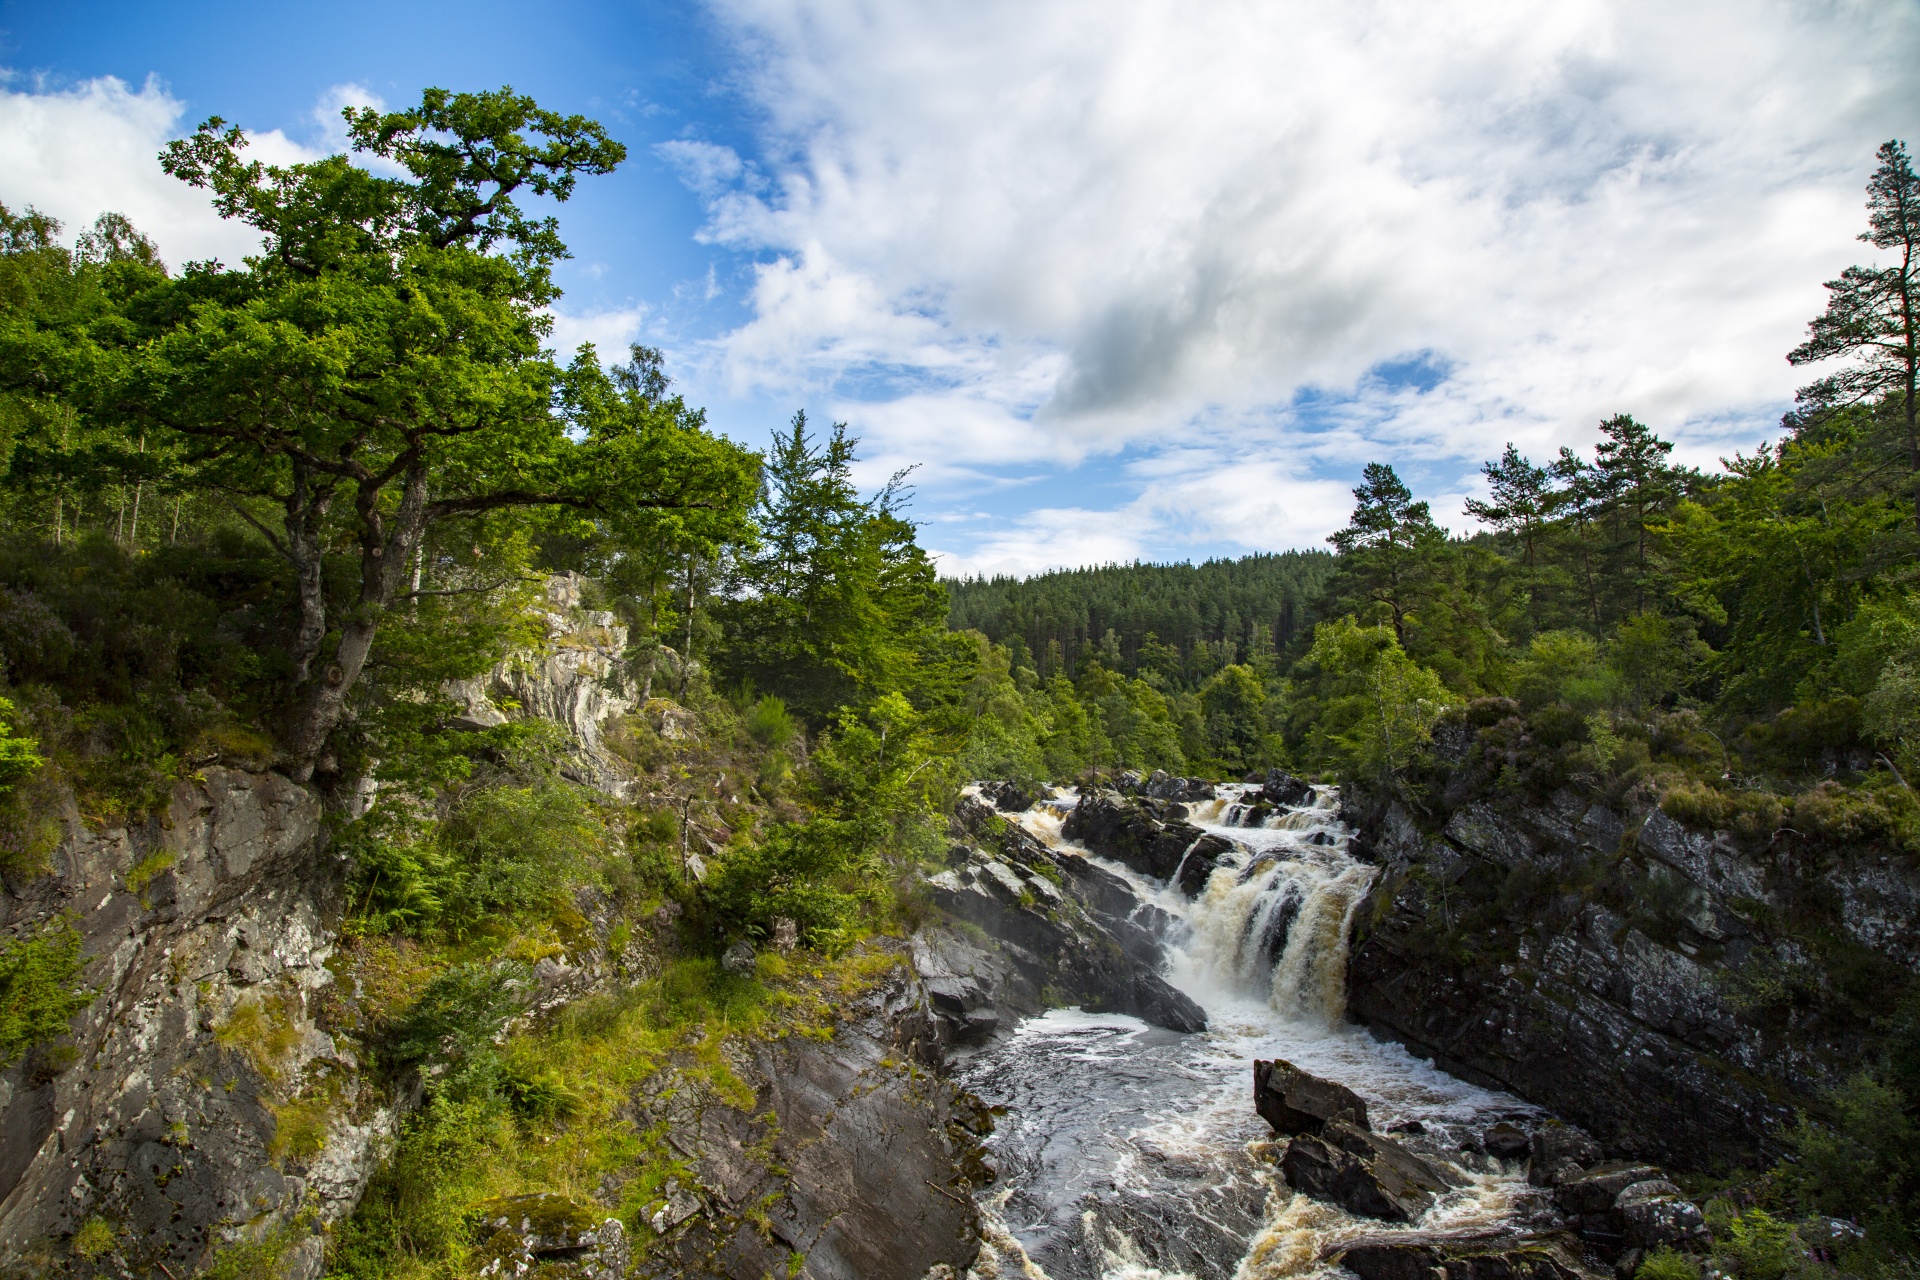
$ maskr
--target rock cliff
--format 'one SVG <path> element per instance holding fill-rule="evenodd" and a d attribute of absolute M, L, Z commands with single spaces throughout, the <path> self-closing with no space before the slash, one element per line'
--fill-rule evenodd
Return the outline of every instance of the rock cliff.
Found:
<path fill-rule="evenodd" d="M 1354 795 L 1349 812 L 1384 871 L 1357 916 L 1350 972 L 1350 1013 L 1458 1074 L 1511 1090 L 1586 1127 L 1612 1152 L 1688 1171 L 1769 1160 L 1776 1153 L 1779 1130 L 1861 1060 L 1878 990 L 1906 983 L 1920 951 L 1920 880 L 1908 860 L 1869 845 L 1825 842 L 1794 830 L 1744 834 L 1690 827 L 1655 805 L 1645 791 L 1609 796 L 1567 785 L 1544 798 L 1487 785 L 1470 727 L 1455 724 L 1436 740 L 1446 771 L 1420 794 Z"/>

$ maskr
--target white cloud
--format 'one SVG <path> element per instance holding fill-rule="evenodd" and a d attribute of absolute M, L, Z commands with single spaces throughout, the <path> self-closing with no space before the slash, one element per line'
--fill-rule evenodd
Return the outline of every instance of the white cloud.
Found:
<path fill-rule="evenodd" d="M 1548 7 L 1511 0 L 1381 0 L 1341 5 L 1261 0 L 870 5 L 851 0 L 717 0 L 752 61 L 748 82 L 767 120 L 759 156 L 686 143 L 669 153 L 708 203 L 708 239 L 760 255 L 748 321 L 717 352 L 736 393 L 839 392 L 893 454 L 959 464 L 999 454 L 1028 462 L 1199 436 L 1265 448 L 1271 501 L 1249 493 L 1246 469 L 1221 474 L 1222 501 L 1196 480 L 1152 490 L 1165 516 L 1257 545 L 1312 541 L 1342 514 L 1311 477 L 1380 456 L 1433 468 L 1444 491 L 1509 438 L 1537 454 L 1590 440 L 1601 416 L 1631 410 L 1701 456 L 1750 439 L 1804 376 L 1781 358 L 1822 303 L 1821 281 L 1861 254 L 1862 189 L 1877 142 L 1920 131 L 1920 6 L 1851 0 L 1576 0 Z M 1368 369 L 1424 351 L 1449 374 L 1429 392 L 1368 382 Z M 1297 405 L 1300 388 L 1328 389 L 1332 403 Z"/>
<path fill-rule="evenodd" d="M 643 306 L 573 314 L 556 310 L 552 313 L 553 327 L 549 343 L 564 363 L 582 343 L 592 343 L 602 363 L 618 363 L 626 360 L 629 345 L 639 340 L 649 310 Z"/>
<path fill-rule="evenodd" d="M 232 264 L 258 248 L 259 237 L 243 225 L 218 218 L 206 194 L 162 173 L 157 156 L 167 141 L 183 135 L 184 106 L 151 77 L 138 91 L 114 77 L 103 77 L 66 89 L 40 92 L 9 89 L 0 93 L 0 201 L 17 210 L 30 204 L 61 220 L 69 235 L 87 227 L 101 212 L 121 212 L 158 244 L 164 257 L 173 264 L 213 257 Z M 253 155 L 270 163 L 295 163 L 318 155 L 276 130 L 250 134 Z"/>
<path fill-rule="evenodd" d="M 1011 525 L 986 536 L 973 550 L 963 553 L 934 549 L 930 551 L 944 576 L 1026 576 L 1055 567 L 1129 562 L 1145 555 L 1148 542 L 1137 534 L 1143 530 L 1115 520 L 1114 513 L 1080 508 L 1041 508 L 1026 513 Z"/>

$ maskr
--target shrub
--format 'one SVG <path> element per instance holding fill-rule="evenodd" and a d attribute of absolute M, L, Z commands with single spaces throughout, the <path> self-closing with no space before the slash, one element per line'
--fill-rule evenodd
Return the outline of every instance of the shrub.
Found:
<path fill-rule="evenodd" d="M 1879 843 L 1907 852 L 1920 852 L 1920 805 L 1906 788 L 1847 788 L 1828 780 L 1794 799 L 1793 824 L 1806 835 L 1841 845 Z"/>
<path fill-rule="evenodd" d="M 1663 1246 L 1648 1255 L 1635 1272 L 1635 1280 L 1701 1280 L 1702 1270 L 1700 1261 L 1691 1255 Z"/>
<path fill-rule="evenodd" d="M 777 749 L 792 741 L 799 731 L 798 725 L 782 699 L 773 695 L 765 695 L 758 699 L 750 710 L 746 723 L 747 731 L 754 740 L 765 746 Z"/>
<path fill-rule="evenodd" d="M 1753 1208 L 1731 1219 L 1715 1251 L 1715 1259 L 1743 1280 L 1780 1280 L 1798 1261 L 1801 1255 L 1798 1239 L 1791 1225 L 1776 1219 L 1762 1209 Z"/>
<path fill-rule="evenodd" d="M 35 936 L 22 939 L 0 938 L 0 1067 L 11 1063 L 26 1051 L 65 1032 L 71 1017 L 91 1003 L 92 993 L 72 982 L 82 966 L 79 935 L 63 920 Z"/>
<path fill-rule="evenodd" d="M 502 1027 L 525 1007 L 531 978 L 529 967 L 517 961 L 506 960 L 489 963 L 475 962 L 457 966 L 435 977 L 390 1032 L 387 1049 L 392 1060 L 402 1065 L 414 1065 L 436 1060 L 460 1062 L 491 1052 L 492 1042 Z"/>
<path fill-rule="evenodd" d="M 702 885 L 701 903 L 712 922 L 715 942 L 742 935 L 768 936 L 776 916 L 795 920 L 802 940 L 812 946 L 833 949 L 855 917 L 860 899 L 843 886 L 848 879 L 858 880 L 859 872 L 851 866 L 851 842 L 836 821 L 821 817 L 803 826 L 783 824 L 772 829 L 759 844 L 738 845 L 728 850 Z"/>
<path fill-rule="evenodd" d="M 560 903 L 569 887 L 584 877 L 594 857 L 606 851 L 606 832 L 601 816 L 583 789 L 555 780 L 542 780 L 530 786 L 476 786 L 459 797 L 444 821 L 432 824 L 403 801 L 382 804 L 342 833 L 341 842 L 356 865 L 351 899 L 361 933 L 400 930 L 421 936 L 442 932 L 459 939 L 490 917 L 548 909 Z"/>

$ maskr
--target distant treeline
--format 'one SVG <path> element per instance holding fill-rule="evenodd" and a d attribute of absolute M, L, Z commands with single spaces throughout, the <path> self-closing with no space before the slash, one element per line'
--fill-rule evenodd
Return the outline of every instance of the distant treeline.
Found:
<path fill-rule="evenodd" d="M 1089 656 L 1132 677 L 1155 672 L 1172 688 L 1192 689 L 1227 665 L 1287 647 L 1296 636 L 1309 632 L 1315 620 L 1311 609 L 1333 569 L 1334 556 L 1322 551 L 1294 551 L 1193 564 L 1128 564 L 1055 571 L 1024 580 L 1001 576 L 947 581 L 952 628 L 977 630 L 1013 651 L 1014 667 L 1030 666 L 1044 678 L 1060 672 L 1074 677 Z"/>

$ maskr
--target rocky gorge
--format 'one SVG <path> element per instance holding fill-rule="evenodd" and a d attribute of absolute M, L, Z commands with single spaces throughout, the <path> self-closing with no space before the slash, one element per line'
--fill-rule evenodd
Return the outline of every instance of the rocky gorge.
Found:
<path fill-rule="evenodd" d="M 1534 799 L 1474 788 L 1345 797 L 1277 771 L 1248 784 L 1129 774 L 1049 794 L 996 782 L 967 789 L 951 815 L 945 859 L 916 883 L 925 912 L 911 933 L 875 940 L 868 976 L 808 1033 L 729 1039 L 724 1060 L 744 1094 L 668 1064 L 624 1104 L 680 1170 L 623 1221 L 620 1183 L 491 1203 L 474 1229 L 494 1272 L 584 1276 L 789 1274 L 862 1280 L 1039 1270 L 1057 1280 L 1149 1267 L 1195 1276 L 1286 1275 L 1338 1264 L 1368 1280 L 1562 1278 L 1605 1271 L 1656 1245 L 1697 1246 L 1705 1226 L 1666 1175 L 1765 1158 L 1781 1125 L 1857 1058 L 1861 1022 L 1840 1003 L 1793 993 L 1913 964 L 1916 889 L 1905 864 L 1795 836 L 1772 840 L 1686 823 L 1663 808 L 1569 790 Z M 65 918 L 78 933 L 95 997 L 68 1033 L 0 1074 L 0 1251 L 15 1274 L 191 1275 L 244 1254 L 273 1276 L 312 1280 L 422 1096 L 419 1076 L 373 1070 L 365 973 L 341 930 L 348 873 L 334 828 L 367 794 L 327 795 L 245 759 L 209 759 L 176 785 L 165 810 L 120 825 L 89 822 L 68 804 L 48 874 L 8 888 L 0 924 L 15 938 Z M 563 577 L 547 587 L 544 645 L 447 692 L 475 727 L 535 716 L 564 732 L 565 770 L 614 797 L 650 785 L 608 742 L 635 716 L 666 744 L 695 731 L 676 704 L 641 700 L 619 674 L 626 637 Z M 552 1017 L 613 993 L 656 960 L 674 921 L 626 935 L 599 890 L 581 888 L 572 944 L 528 968 L 523 1020 Z M 1438 743 L 1465 779 L 1477 739 L 1460 729 Z M 1636 914 L 1609 891 L 1623 876 L 1658 888 Z M 90 1257 L 72 1245 L 95 1222 L 112 1234 Z"/>

